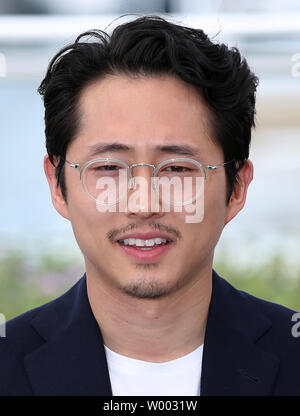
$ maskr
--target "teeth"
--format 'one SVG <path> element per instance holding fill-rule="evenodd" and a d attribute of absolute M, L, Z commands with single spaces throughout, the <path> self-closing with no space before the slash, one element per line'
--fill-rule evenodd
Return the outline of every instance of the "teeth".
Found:
<path fill-rule="evenodd" d="M 119 241 L 125 245 L 129 245 L 132 246 L 134 245 L 138 247 L 144 247 L 142 246 L 152 247 L 156 244 L 157 245 L 161 244 L 165 244 L 168 240 L 167 239 L 159 238 L 154 238 L 146 240 L 141 239 L 129 238 L 130 239 L 121 240 Z"/>

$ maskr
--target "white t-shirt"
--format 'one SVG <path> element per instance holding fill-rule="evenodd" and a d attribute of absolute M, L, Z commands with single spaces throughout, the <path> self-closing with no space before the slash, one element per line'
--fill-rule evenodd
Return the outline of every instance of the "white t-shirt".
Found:
<path fill-rule="evenodd" d="M 171 361 L 160 363 L 155 363 L 133 359 L 119 354 L 104 346 L 107 360 L 113 396 L 195 396 L 200 395 L 200 386 L 202 362 L 203 344 L 187 355 Z"/>

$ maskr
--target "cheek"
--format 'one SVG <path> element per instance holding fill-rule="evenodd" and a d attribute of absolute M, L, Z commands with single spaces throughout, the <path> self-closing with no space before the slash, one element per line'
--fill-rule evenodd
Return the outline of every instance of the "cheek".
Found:
<path fill-rule="evenodd" d="M 203 223 L 209 226 L 210 230 L 216 232 L 219 236 L 225 224 L 226 212 L 225 196 L 226 190 L 226 186 L 225 177 L 222 175 L 216 175 L 213 177 L 209 178 L 205 188 L 204 199 L 204 218 Z"/>
<path fill-rule="evenodd" d="M 224 227 L 226 214 L 225 197 L 225 182 L 221 176 L 217 178 L 211 178 L 205 183 L 204 194 L 204 215 L 202 221 L 191 223 L 186 222 L 186 216 L 190 216 L 195 217 L 194 213 L 183 212 L 178 214 L 174 213 L 175 217 L 180 223 L 179 227 L 184 237 L 184 244 L 182 247 L 182 254 L 190 258 L 193 252 L 199 261 L 213 250 L 218 241 Z"/>
<path fill-rule="evenodd" d="M 96 204 L 84 193 L 79 191 L 78 192 L 71 194 L 68 200 L 68 204 L 69 216 L 75 237 L 80 248 L 83 253 L 89 252 L 96 247 L 101 250 L 103 242 L 103 230 L 105 230 L 105 224 L 107 224 L 107 214 L 99 212 L 96 208 Z"/>
<path fill-rule="evenodd" d="M 201 222 L 189 225 L 187 223 L 187 232 L 195 243 L 201 245 L 203 249 L 206 245 L 208 249 L 213 248 L 217 243 L 225 224 L 226 213 L 225 196 L 225 182 L 221 176 L 219 177 L 209 178 L 205 184 L 204 193 L 204 214 Z"/>
<path fill-rule="evenodd" d="M 68 208 L 69 216 L 76 238 L 79 237 L 80 232 L 85 233 L 89 233 L 96 226 L 98 222 L 101 222 L 101 217 L 96 209 L 96 205 L 93 201 L 85 192 L 78 176 L 78 177 L 74 175 L 66 178 L 67 193 L 68 199 Z"/>

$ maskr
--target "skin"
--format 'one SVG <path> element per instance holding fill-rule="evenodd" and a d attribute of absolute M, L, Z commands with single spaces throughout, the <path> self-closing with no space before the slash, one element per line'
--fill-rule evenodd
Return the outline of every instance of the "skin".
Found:
<path fill-rule="evenodd" d="M 81 186 L 78 170 L 65 166 L 65 177 L 68 196 L 66 204 L 56 183 L 54 167 L 45 155 L 44 166 L 51 193 L 53 205 L 60 214 L 71 222 L 76 239 L 84 257 L 86 269 L 88 298 L 94 315 L 101 329 L 105 345 L 117 353 L 140 360 L 155 362 L 163 362 L 175 359 L 191 352 L 203 343 L 212 287 L 212 271 L 214 250 L 225 225 L 235 217 L 245 204 L 248 187 L 253 177 L 253 163 L 248 159 L 239 173 L 239 178 L 228 205 L 226 205 L 226 181 L 224 168 L 209 172 L 205 183 L 204 200 L 204 217 L 201 223 L 185 223 L 185 212 L 152 212 L 150 204 L 144 210 L 110 213 L 99 213 Z M 87 147 L 96 143 L 118 141 L 135 148 L 132 152 L 115 152 L 98 156 L 120 158 L 129 164 L 142 162 L 156 164 L 169 158 L 182 156 L 175 154 L 154 153 L 153 149 L 155 145 L 185 143 L 197 147 L 201 156 L 200 162 L 204 164 L 219 164 L 224 162 L 222 150 L 213 139 L 209 126 L 209 113 L 204 101 L 193 87 L 178 79 L 169 76 L 129 78 L 120 74 L 96 81 L 83 89 L 80 99 L 80 127 L 77 137 L 67 148 L 67 161 L 83 163 L 87 161 Z M 144 232 L 153 231 L 167 231 L 175 240 L 175 244 L 165 255 L 150 264 L 139 263 L 124 253 L 108 236 L 114 230 L 118 239 L 126 233 L 135 231 Z M 150 179 L 152 170 L 147 167 L 135 167 L 135 174 Z M 152 299 L 153 291 L 158 295 Z"/>

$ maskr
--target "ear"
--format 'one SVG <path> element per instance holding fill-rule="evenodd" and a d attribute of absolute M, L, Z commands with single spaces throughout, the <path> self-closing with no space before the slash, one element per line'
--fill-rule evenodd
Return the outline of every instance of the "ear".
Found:
<path fill-rule="evenodd" d="M 233 191 L 228 205 L 226 211 L 227 211 L 226 216 L 225 225 L 230 221 L 237 215 L 239 211 L 241 211 L 244 206 L 246 199 L 248 187 L 253 178 L 253 173 L 254 171 L 253 164 L 248 158 L 245 163 L 239 172 L 237 176 L 237 180 L 234 186 L 234 190 Z"/>
<path fill-rule="evenodd" d="M 51 162 L 47 154 L 44 158 L 44 169 L 49 186 L 51 194 L 52 202 L 54 206 L 58 213 L 64 217 L 64 218 L 69 219 L 68 206 L 64 199 L 62 194 L 61 189 L 57 184 L 57 179 L 55 175 L 55 168 L 59 161 L 57 157 L 54 158 L 55 167 Z"/>

